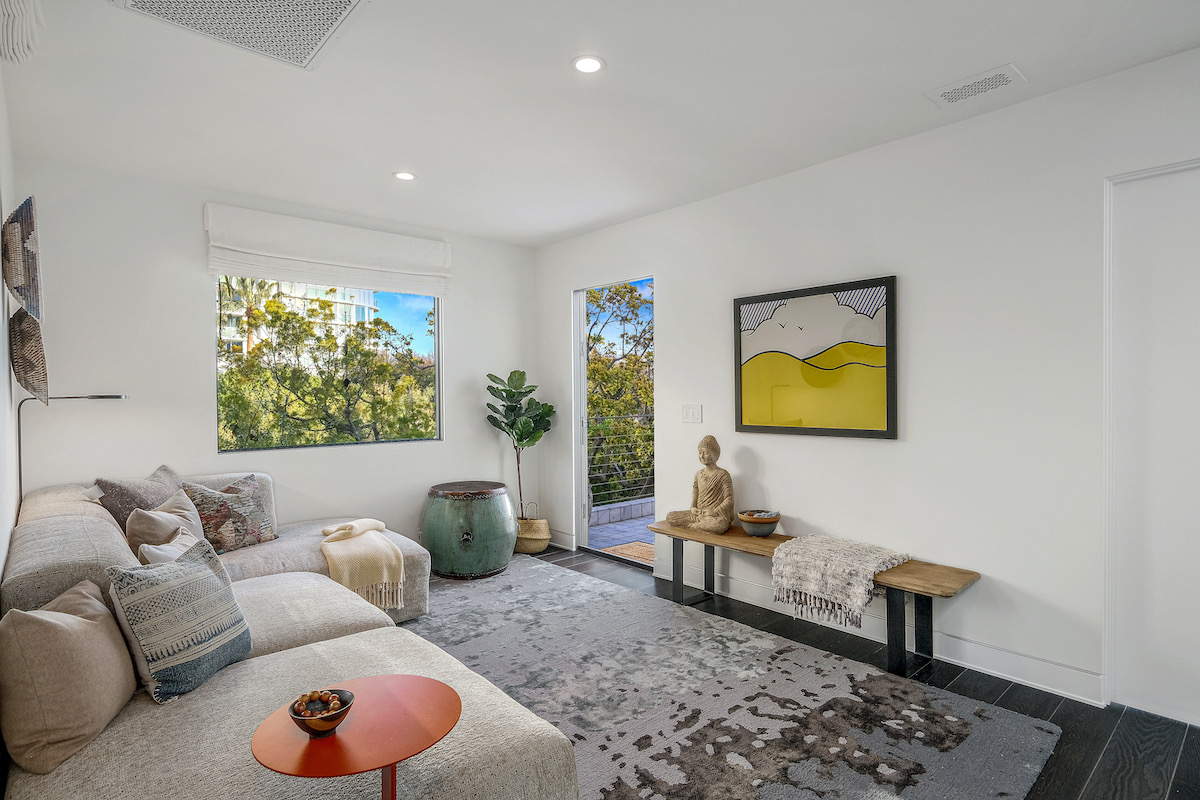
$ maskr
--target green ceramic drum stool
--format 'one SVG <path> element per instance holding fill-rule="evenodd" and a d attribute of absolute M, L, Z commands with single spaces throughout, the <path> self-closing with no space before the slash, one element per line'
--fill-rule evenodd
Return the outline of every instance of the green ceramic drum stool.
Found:
<path fill-rule="evenodd" d="M 470 579 L 486 577 L 500 573 L 508 566 L 518 534 L 516 514 L 504 483 L 482 481 L 463 481 L 433 485 L 428 492 L 421 523 L 424 545 L 431 555 L 431 571 L 441 577 Z"/>

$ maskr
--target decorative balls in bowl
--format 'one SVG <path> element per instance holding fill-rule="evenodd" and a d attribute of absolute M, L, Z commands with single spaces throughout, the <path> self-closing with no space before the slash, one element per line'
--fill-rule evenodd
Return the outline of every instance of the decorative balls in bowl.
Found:
<path fill-rule="evenodd" d="M 781 516 L 779 512 L 757 509 L 751 509 L 738 512 L 737 516 L 744 530 L 751 536 L 764 537 L 774 532 Z"/>
<path fill-rule="evenodd" d="M 336 728 L 348 715 L 354 699 L 353 693 L 343 689 L 313 690 L 302 694 L 289 707 L 289 715 L 299 728 L 313 738 L 324 738 L 334 733 Z"/>

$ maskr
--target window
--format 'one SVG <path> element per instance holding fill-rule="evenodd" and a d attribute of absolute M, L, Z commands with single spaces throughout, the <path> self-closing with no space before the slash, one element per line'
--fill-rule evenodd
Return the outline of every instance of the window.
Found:
<path fill-rule="evenodd" d="M 221 451 L 428 439 L 438 438 L 437 353 L 437 301 L 435 297 L 297 282 L 220 276 L 217 283 L 218 445 Z"/>

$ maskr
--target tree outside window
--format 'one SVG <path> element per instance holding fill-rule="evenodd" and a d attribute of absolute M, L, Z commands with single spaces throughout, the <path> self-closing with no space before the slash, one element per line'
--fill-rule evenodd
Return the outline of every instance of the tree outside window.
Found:
<path fill-rule="evenodd" d="M 222 451 L 428 439 L 437 438 L 436 349 L 436 298 L 294 282 L 223 276 L 217 284 L 218 446 Z"/>

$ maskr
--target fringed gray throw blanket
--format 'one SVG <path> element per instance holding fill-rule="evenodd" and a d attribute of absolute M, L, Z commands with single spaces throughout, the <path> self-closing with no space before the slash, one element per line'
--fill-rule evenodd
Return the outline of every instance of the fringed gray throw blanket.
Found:
<path fill-rule="evenodd" d="M 877 546 L 816 534 L 794 538 L 778 546 L 772 559 L 772 579 L 776 600 L 793 604 L 797 615 L 861 627 L 862 612 L 872 595 L 874 574 L 908 561 L 910 556 Z"/>

